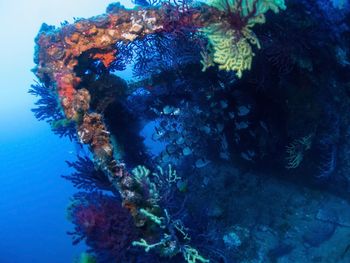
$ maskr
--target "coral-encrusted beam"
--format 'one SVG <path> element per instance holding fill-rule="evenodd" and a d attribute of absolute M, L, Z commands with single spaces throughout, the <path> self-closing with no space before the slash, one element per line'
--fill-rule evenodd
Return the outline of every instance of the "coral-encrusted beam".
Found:
<path fill-rule="evenodd" d="M 103 123 L 101 114 L 89 113 L 90 96 L 88 91 L 82 87 L 77 88 L 81 80 L 76 76 L 74 69 L 78 64 L 78 58 L 85 52 L 94 50 L 93 58 L 99 59 L 107 68 L 115 58 L 115 44 L 119 41 L 129 42 L 146 35 L 169 30 L 169 26 L 165 27 L 170 21 L 184 27 L 184 20 L 193 28 L 199 28 L 219 19 L 221 13 L 217 9 L 204 5 L 187 12 L 177 13 L 177 17 L 172 17 L 176 12 L 176 7 L 128 10 L 116 4 L 109 13 L 88 19 L 80 19 L 73 24 L 65 25 L 60 28 L 47 31 L 41 31 L 36 39 L 37 49 L 35 60 L 37 64 L 34 72 L 41 81 L 48 82 L 56 88 L 62 106 L 66 117 L 77 122 L 78 128 L 78 134 L 81 141 L 91 146 L 97 160 L 109 171 L 112 176 L 123 176 L 121 172 L 113 158 L 113 150 L 107 129 Z"/>

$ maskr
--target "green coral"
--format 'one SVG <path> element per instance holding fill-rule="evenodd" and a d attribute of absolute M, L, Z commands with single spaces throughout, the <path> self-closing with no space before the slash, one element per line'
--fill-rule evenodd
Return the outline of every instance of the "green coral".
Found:
<path fill-rule="evenodd" d="M 187 263 L 197 263 L 197 261 L 200 262 L 206 263 L 211 262 L 207 259 L 206 259 L 202 256 L 201 256 L 197 250 L 189 246 L 185 246 L 183 252 L 184 257 Z"/>
<path fill-rule="evenodd" d="M 163 218 L 165 217 L 159 217 L 144 209 L 140 209 L 140 213 L 151 220 L 152 221 L 158 225 L 162 227 L 165 219 Z"/>
<path fill-rule="evenodd" d="M 253 25 L 265 23 L 265 13 L 270 10 L 276 13 L 287 8 L 283 0 L 223 0 L 215 0 L 210 4 L 227 13 L 227 19 L 223 18 L 222 22 L 210 25 L 201 30 L 207 38 L 209 43 L 209 51 L 202 53 L 202 58 L 201 62 L 203 66 L 203 71 L 214 64 L 217 64 L 220 70 L 235 71 L 238 77 L 242 77 L 243 71 L 250 70 L 254 54 L 252 46 L 261 47 L 258 39 L 252 30 Z M 241 26 L 230 25 L 229 18 L 244 24 Z"/>
<path fill-rule="evenodd" d="M 85 252 L 81 254 L 79 259 L 74 262 L 78 263 L 95 263 L 97 262 L 95 258 L 91 255 L 87 253 L 85 253 Z"/>
<path fill-rule="evenodd" d="M 145 250 L 145 252 L 149 252 L 152 249 L 156 248 L 156 247 L 164 245 L 164 243 L 162 239 L 160 242 L 152 244 L 150 244 L 144 239 L 140 239 L 140 241 L 133 241 L 132 244 L 134 246 L 139 246 L 144 248 Z"/>
<path fill-rule="evenodd" d="M 258 1 L 257 7 L 258 13 L 263 14 L 270 10 L 271 10 L 275 13 L 278 13 L 280 9 L 283 10 L 287 9 L 286 8 L 285 1 L 283 0 L 260 0 L 262 1 Z M 252 0 L 248 0 L 248 2 L 252 2 Z"/>
<path fill-rule="evenodd" d="M 240 15 L 245 16 L 246 16 L 255 9 L 254 5 L 256 4 L 256 8 L 255 15 L 265 14 L 267 11 L 271 10 L 276 13 L 278 13 L 280 9 L 285 10 L 286 9 L 285 0 L 256 0 L 242 0 L 211 0 L 210 5 L 215 7 L 222 11 L 226 11 L 227 5 L 228 4 L 232 12 L 240 12 Z"/>
<path fill-rule="evenodd" d="M 147 190 L 148 192 L 148 200 L 146 200 L 155 206 L 156 206 L 159 200 L 159 193 L 155 184 L 151 181 L 150 176 L 150 170 L 144 166 L 140 165 L 138 166 L 132 170 L 133 177 L 137 183 L 139 187 L 143 189 L 145 185 L 149 188 Z"/>

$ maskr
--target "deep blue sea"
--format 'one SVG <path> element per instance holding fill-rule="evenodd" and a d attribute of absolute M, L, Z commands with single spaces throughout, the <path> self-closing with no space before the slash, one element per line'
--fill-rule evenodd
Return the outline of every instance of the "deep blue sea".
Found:
<path fill-rule="evenodd" d="M 56 263 L 71 262 L 83 249 L 79 247 L 72 247 L 71 238 L 65 233 L 72 227 L 66 219 L 65 210 L 73 189 L 69 183 L 59 176 L 67 173 L 68 169 L 65 160 L 74 159 L 76 148 L 68 139 L 60 139 L 51 132 L 48 124 L 37 121 L 31 111 L 35 98 L 28 93 L 30 85 L 34 83 L 35 77 L 31 71 L 33 67 L 34 40 L 43 22 L 57 26 L 63 21 L 73 21 L 73 17 L 90 17 L 103 12 L 110 1 L 47 1 L 43 0 L 33 1 L 10 1 L 0 0 L 0 19 L 3 26 L 0 48 L 2 50 L 0 88 L 0 110 L 1 114 L 0 137 L 0 175 L 1 187 L 0 210 L 0 263 L 34 262 L 39 263 Z"/>

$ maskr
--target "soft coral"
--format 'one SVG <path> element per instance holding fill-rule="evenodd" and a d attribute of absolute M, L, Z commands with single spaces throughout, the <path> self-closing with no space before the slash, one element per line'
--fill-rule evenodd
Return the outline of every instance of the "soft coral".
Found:
<path fill-rule="evenodd" d="M 132 221 L 132 219 L 128 211 L 124 208 L 121 205 L 115 197 L 106 195 L 99 192 L 95 192 L 89 193 L 81 192 L 73 196 L 72 204 L 68 209 L 69 218 L 75 226 L 74 232 L 68 233 L 74 236 L 73 243 L 76 244 L 85 239 L 86 243 L 90 248 L 90 251 L 95 253 L 102 261 L 111 262 L 111 260 L 122 259 L 126 254 L 131 243 L 131 241 L 137 238 L 137 233 Z"/>

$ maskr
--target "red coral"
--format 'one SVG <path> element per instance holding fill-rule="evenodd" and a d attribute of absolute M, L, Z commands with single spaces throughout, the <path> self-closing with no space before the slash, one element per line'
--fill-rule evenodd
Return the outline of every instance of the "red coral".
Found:
<path fill-rule="evenodd" d="M 74 196 L 72 204 L 68 210 L 69 217 L 75 226 L 75 231 L 69 234 L 74 235 L 73 243 L 76 244 L 85 239 L 86 243 L 94 253 L 104 258 L 108 258 L 112 260 L 120 259 L 124 257 L 133 240 L 137 239 L 137 233 L 133 223 L 132 218 L 129 213 L 114 197 L 105 195 L 98 192 L 93 192 L 91 193 L 79 193 Z"/>
<path fill-rule="evenodd" d="M 75 88 L 74 88 L 79 82 L 80 81 L 79 78 L 76 78 L 71 74 L 60 73 L 56 75 L 56 79 L 58 90 L 58 91 L 60 98 L 66 98 L 70 101 L 72 101 L 75 93 Z"/>

